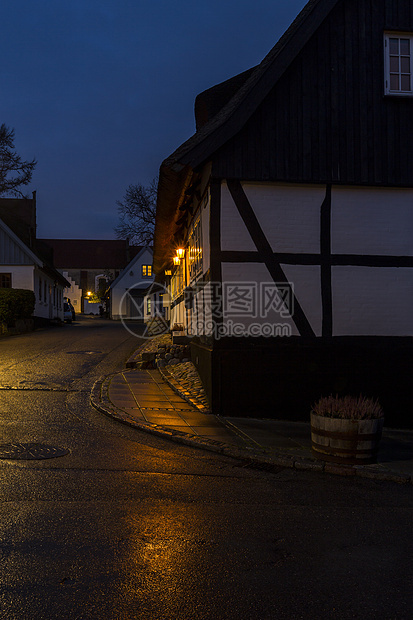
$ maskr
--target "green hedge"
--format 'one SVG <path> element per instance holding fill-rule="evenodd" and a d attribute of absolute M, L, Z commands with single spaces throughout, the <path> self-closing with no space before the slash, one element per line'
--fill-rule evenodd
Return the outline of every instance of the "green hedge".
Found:
<path fill-rule="evenodd" d="M 23 289 L 18 289 L 0 288 L 0 323 L 4 323 L 8 326 L 13 326 L 16 320 L 30 318 L 33 313 L 35 306 L 35 294 L 31 291 Z"/>

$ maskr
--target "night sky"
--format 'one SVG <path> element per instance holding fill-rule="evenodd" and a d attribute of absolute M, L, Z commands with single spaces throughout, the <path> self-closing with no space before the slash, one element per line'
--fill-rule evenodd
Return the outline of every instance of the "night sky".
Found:
<path fill-rule="evenodd" d="M 273 46 L 307 2 L 302 0 L 212 0 L 208 2 L 153 0 L 1 0 L 0 122 L 15 129 L 15 149 L 25 159 L 36 158 L 38 162 L 30 185 L 24 191 L 37 190 L 38 238 L 116 238 L 113 229 L 118 220 L 116 205 L 130 183 L 147 184 L 157 175 L 161 162 L 195 132 L 193 106 L 198 93 L 259 63 Z"/>

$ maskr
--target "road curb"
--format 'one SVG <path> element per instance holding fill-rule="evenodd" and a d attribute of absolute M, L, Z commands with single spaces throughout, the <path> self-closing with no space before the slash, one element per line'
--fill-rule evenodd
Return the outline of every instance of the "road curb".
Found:
<path fill-rule="evenodd" d="M 192 435 L 187 433 L 160 425 L 136 420 L 112 403 L 109 398 L 107 389 L 114 376 L 133 370 L 128 369 L 100 377 L 94 384 L 90 394 L 91 405 L 100 412 L 126 425 L 141 431 L 191 447 L 202 449 L 243 461 L 246 467 L 268 471 L 278 471 L 282 468 L 296 469 L 298 471 L 310 471 L 355 478 L 365 478 L 402 484 L 413 484 L 412 476 L 396 474 L 377 465 L 345 465 L 330 463 L 318 460 L 281 453 L 269 453 L 262 449 L 259 454 L 257 448 L 250 447 L 238 448 L 222 442 L 204 437 Z M 219 421 L 225 425 L 225 421 L 216 416 Z"/>
<path fill-rule="evenodd" d="M 119 372 L 98 379 L 93 385 L 90 396 L 90 401 L 93 407 L 102 413 L 122 423 L 157 436 L 190 446 L 205 449 L 228 456 L 239 458 L 245 457 L 237 448 L 233 448 L 227 444 L 211 439 L 193 435 L 177 430 L 153 423 L 145 422 L 134 419 L 121 409 L 116 407 L 105 395 L 105 389 L 115 375 L 124 373 Z"/>

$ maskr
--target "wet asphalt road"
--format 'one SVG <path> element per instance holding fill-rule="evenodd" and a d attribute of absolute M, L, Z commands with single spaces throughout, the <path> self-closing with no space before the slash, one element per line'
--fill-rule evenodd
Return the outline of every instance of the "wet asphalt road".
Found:
<path fill-rule="evenodd" d="M 235 460 L 165 441 L 119 424 L 97 412 L 89 404 L 89 392 L 97 377 L 118 370 L 139 342 L 119 325 L 98 319 L 84 319 L 76 324 L 0 340 L 0 414 L 1 442 L 37 442 L 69 449 L 66 456 L 44 460 L 0 460 L 0 620 L 90 620 L 174 619 L 251 620 L 316 618 L 405 620 L 412 618 L 412 486 L 286 470 L 273 473 L 249 469 Z"/>

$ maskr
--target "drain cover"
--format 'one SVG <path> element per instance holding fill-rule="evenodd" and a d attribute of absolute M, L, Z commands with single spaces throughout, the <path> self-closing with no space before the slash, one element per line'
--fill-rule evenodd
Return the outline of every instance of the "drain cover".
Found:
<path fill-rule="evenodd" d="M 0 444 L 0 459 L 25 460 L 36 460 L 60 457 L 68 454 L 69 450 L 65 448 L 57 447 L 35 443 L 11 443 L 9 444 Z"/>

